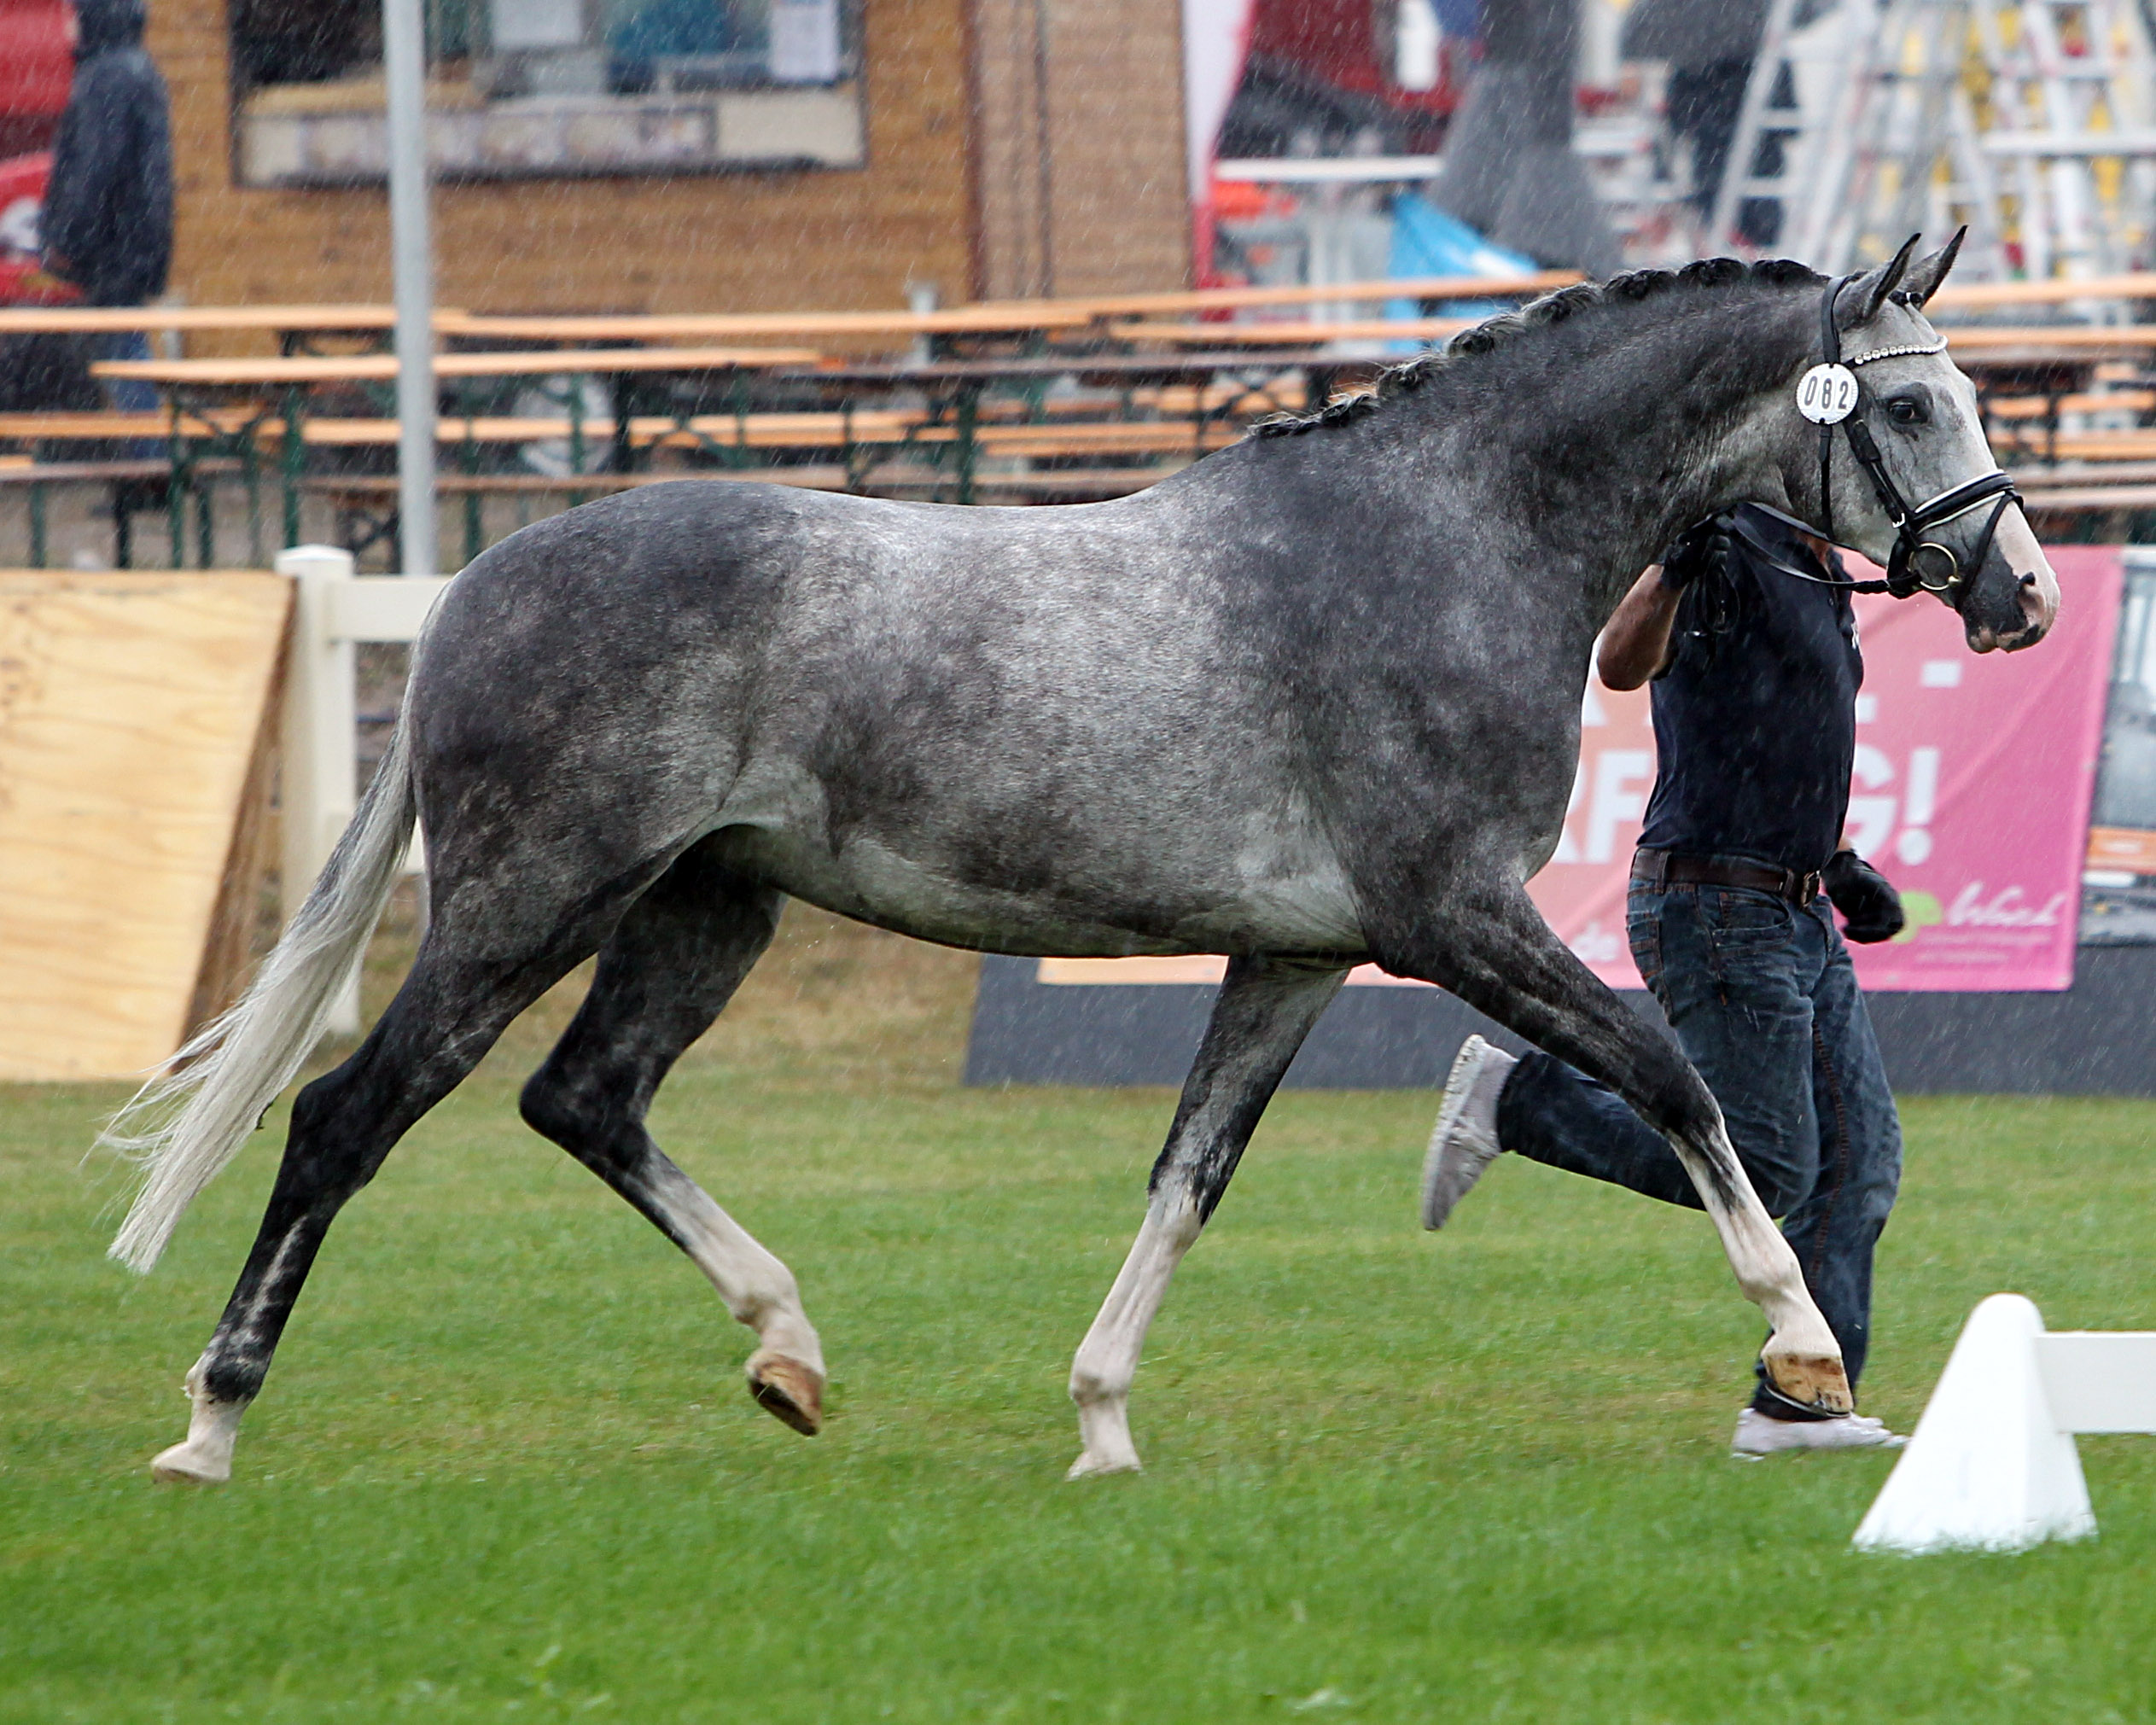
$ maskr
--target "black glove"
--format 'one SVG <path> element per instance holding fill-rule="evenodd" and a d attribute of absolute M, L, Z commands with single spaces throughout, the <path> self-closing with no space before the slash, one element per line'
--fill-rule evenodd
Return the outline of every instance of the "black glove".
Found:
<path fill-rule="evenodd" d="M 1702 574 L 1721 573 L 1731 551 L 1731 535 L 1724 520 L 1716 516 L 1694 525 L 1664 550 L 1662 560 L 1662 584 L 1673 592 L 1681 592 Z"/>
<path fill-rule="evenodd" d="M 1900 895 L 1891 884 L 1852 849 L 1838 850 L 1822 871 L 1821 883 L 1832 903 L 1843 914 L 1844 937 L 1856 943 L 1872 943 L 1889 940 L 1902 931 L 1906 922 Z"/>

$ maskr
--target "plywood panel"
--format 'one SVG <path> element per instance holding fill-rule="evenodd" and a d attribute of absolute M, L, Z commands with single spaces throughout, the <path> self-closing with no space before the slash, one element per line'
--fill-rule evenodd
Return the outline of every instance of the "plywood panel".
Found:
<path fill-rule="evenodd" d="M 0 572 L 0 1080 L 80 1079 L 135 1075 L 170 1056 L 188 1029 L 253 767 L 259 783 L 258 743 L 286 628 L 290 584 L 265 574 L 72 574 Z"/>

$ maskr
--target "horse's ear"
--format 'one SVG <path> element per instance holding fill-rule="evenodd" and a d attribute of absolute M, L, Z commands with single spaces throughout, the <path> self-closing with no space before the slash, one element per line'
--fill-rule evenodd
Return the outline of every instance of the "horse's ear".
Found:
<path fill-rule="evenodd" d="M 1845 332 L 1868 323 L 1902 282 L 1921 236 L 1914 233 L 1890 261 L 1849 284 L 1836 300 L 1836 326 Z"/>
<path fill-rule="evenodd" d="M 1902 281 L 1900 292 L 1908 302 L 1920 308 L 1930 300 L 1951 269 L 1969 230 L 1966 224 L 1959 228 L 1943 248 L 1911 264 Z"/>

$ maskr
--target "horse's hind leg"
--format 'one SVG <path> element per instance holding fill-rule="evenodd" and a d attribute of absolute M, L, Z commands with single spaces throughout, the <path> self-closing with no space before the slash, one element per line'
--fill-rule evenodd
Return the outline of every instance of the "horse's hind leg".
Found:
<path fill-rule="evenodd" d="M 1345 970 L 1260 956 L 1232 960 L 1151 1183 L 1147 1214 L 1132 1250 L 1074 1361 L 1069 1391 L 1079 1410 L 1082 1450 L 1068 1477 L 1136 1470 L 1141 1466 L 1128 1427 L 1128 1398 L 1145 1339 L 1175 1270 L 1217 1204 L 1269 1099 L 1308 1031 L 1341 986 Z"/>
<path fill-rule="evenodd" d="M 1776 1390 L 1796 1403 L 1828 1413 L 1847 1413 L 1854 1406 L 1838 1345 L 1803 1282 L 1798 1262 L 1751 1186 L 1730 1144 L 1719 1105 L 1672 1040 L 1648 1028 L 1565 947 L 1521 890 L 1447 892 L 1447 919 L 1392 930 L 1372 930 L 1375 957 L 1389 971 L 1442 984 L 1508 1029 L 1612 1089 L 1669 1142 L 1701 1196 L 1742 1291 L 1761 1308 L 1773 1331 L 1762 1360 Z"/>
<path fill-rule="evenodd" d="M 557 920 L 552 906 L 540 907 L 552 934 L 505 958 L 496 930 L 481 952 L 445 918 L 434 921 L 396 999 L 357 1052 L 336 1069 L 304 1087 L 294 1104 L 286 1148 L 258 1236 L 216 1331 L 186 1379 L 194 1409 L 187 1440 L 154 1458 L 152 1471 L 161 1479 L 211 1484 L 228 1479 L 239 1419 L 260 1389 L 281 1335 L 327 1231 L 341 1208 L 371 1178 L 402 1134 L 469 1072 L 513 1017 L 591 951 L 600 930 L 619 910 L 618 895 Z"/>
<path fill-rule="evenodd" d="M 603 947 L 592 987 L 574 1020 L 522 1095 L 524 1119 L 596 1173 L 678 1245 L 711 1280 L 733 1316 L 756 1333 L 760 1344 L 746 1366 L 750 1392 L 760 1405 L 797 1431 L 812 1436 L 819 1429 L 825 1371 L 819 1343 L 805 1314 L 793 1275 L 657 1148 L 644 1124 L 654 1093 L 679 1055 L 712 1023 L 772 937 L 783 899 L 715 864 L 702 848 L 689 852 L 638 901 Z"/>

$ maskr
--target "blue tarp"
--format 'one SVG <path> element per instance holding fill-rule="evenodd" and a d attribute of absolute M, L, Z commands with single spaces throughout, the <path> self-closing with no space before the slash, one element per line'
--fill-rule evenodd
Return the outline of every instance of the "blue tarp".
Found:
<path fill-rule="evenodd" d="M 1387 275 L 1395 279 L 1460 275 L 1500 275 L 1532 273 L 1539 268 L 1535 259 L 1488 242 L 1478 231 L 1440 209 L 1413 191 L 1397 195 L 1393 204 L 1393 230 Z M 1489 317 L 1508 308 L 1494 301 L 1460 301 L 1442 307 L 1448 316 Z M 1401 298 L 1387 302 L 1388 319 L 1408 319 L 1421 316 L 1419 304 Z"/>

